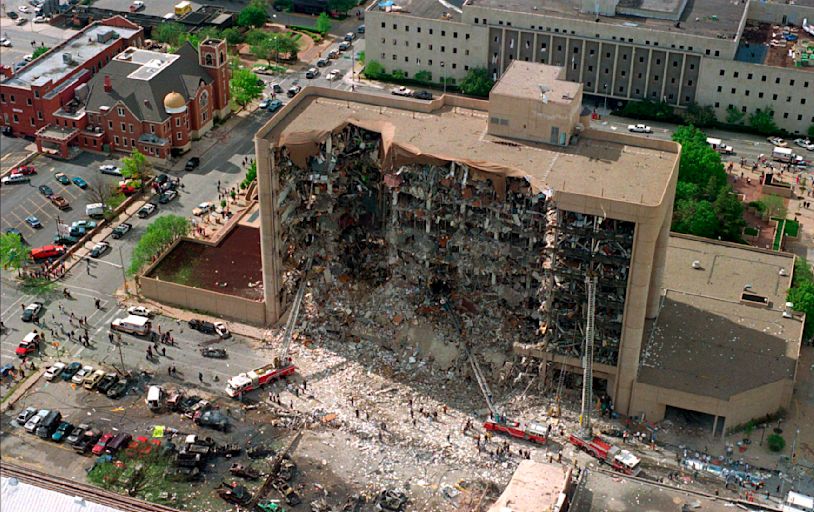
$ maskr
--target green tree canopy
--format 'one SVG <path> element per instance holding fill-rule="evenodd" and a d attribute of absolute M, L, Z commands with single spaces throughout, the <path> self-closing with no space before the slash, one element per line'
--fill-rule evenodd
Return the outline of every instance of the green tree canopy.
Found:
<path fill-rule="evenodd" d="M 250 46 L 251 53 L 258 59 L 267 60 L 270 65 L 271 63 L 272 57 L 275 56 L 276 48 L 273 38 L 267 35 L 267 36 L 259 39 L 255 36 L 254 41 Z"/>
<path fill-rule="evenodd" d="M 272 37 L 272 44 L 276 54 L 275 58 L 279 59 L 279 55 L 286 54 L 290 60 L 296 60 L 301 46 L 300 40 L 294 38 L 293 34 L 287 33 L 282 34 L 274 34 Z"/>
<path fill-rule="evenodd" d="M 380 78 L 385 75 L 386 72 L 384 67 L 379 62 L 374 60 L 371 60 L 366 62 L 364 70 L 364 73 L 366 77 L 374 80 Z"/>
<path fill-rule="evenodd" d="M 776 217 L 785 217 L 787 211 L 784 199 L 776 194 L 770 194 L 763 197 L 759 202 L 763 204 L 764 210 L 767 214 L 769 218 Z"/>
<path fill-rule="evenodd" d="M 714 210 L 719 222 L 719 234 L 724 240 L 731 241 L 741 241 L 743 228 L 747 225 L 743 217 L 744 209 L 744 205 L 738 198 L 731 185 L 727 185 L 721 188 L 713 204 Z"/>
<path fill-rule="evenodd" d="M 179 38 L 182 34 L 186 33 L 186 29 L 181 24 L 173 22 L 168 23 L 162 23 L 155 27 L 152 32 L 152 37 L 156 40 L 160 42 L 175 46 L 179 43 Z"/>
<path fill-rule="evenodd" d="M 432 80 L 432 73 L 426 70 L 421 70 L 417 72 L 416 72 L 414 76 L 414 80 L 421 82 L 431 82 Z"/>
<path fill-rule="evenodd" d="M 693 102 L 687 108 L 684 116 L 686 124 L 691 124 L 695 126 L 702 127 L 714 126 L 717 122 L 717 118 L 713 107 L 709 105 L 705 106 L 701 106 Z"/>
<path fill-rule="evenodd" d="M 261 96 L 264 88 L 263 85 L 259 84 L 257 76 L 251 71 L 247 69 L 238 69 L 233 72 L 230 82 L 230 89 L 232 97 L 237 104 L 244 107 L 253 100 Z"/>
<path fill-rule="evenodd" d="M 775 452 L 779 452 L 783 450 L 786 443 L 784 438 L 778 434 L 774 433 L 769 435 L 767 439 L 767 443 L 769 450 Z"/>
<path fill-rule="evenodd" d="M 147 228 L 135 246 L 128 271 L 129 275 L 134 275 L 151 262 L 155 256 L 168 247 L 179 237 L 188 233 L 190 226 L 188 218 L 176 215 L 166 215 L 155 219 Z"/>
<path fill-rule="evenodd" d="M 38 46 L 34 51 L 32 54 L 33 58 L 35 59 L 42 55 L 51 49 L 49 48 L 51 47 L 42 46 Z"/>
<path fill-rule="evenodd" d="M 122 169 L 121 167 L 122 176 L 129 179 L 143 180 L 149 177 L 149 172 L 151 165 L 145 156 L 137 149 L 133 149 L 130 156 L 122 158 Z"/>
<path fill-rule="evenodd" d="M 682 233 L 686 233 L 708 238 L 712 238 L 716 236 L 718 231 L 719 222 L 712 204 L 708 201 L 704 200 L 697 201 L 693 200 L 684 200 L 676 202 L 673 214 L 673 230 Z"/>
<path fill-rule="evenodd" d="M 252 29 L 245 34 L 245 42 L 250 45 L 255 45 L 262 41 L 270 38 L 271 34 L 261 29 Z"/>
<path fill-rule="evenodd" d="M 760 133 L 767 135 L 777 133 L 779 129 L 773 119 L 774 112 L 771 106 L 763 109 L 758 109 L 749 116 L 749 124 L 753 127 Z"/>
<path fill-rule="evenodd" d="M 332 25 L 330 18 L 326 12 L 322 12 L 318 17 L 315 23 L 315 27 L 318 32 L 324 35 L 331 29 Z"/>
<path fill-rule="evenodd" d="M 727 180 L 726 174 L 719 154 L 712 149 L 706 142 L 706 135 L 701 131 L 690 125 L 678 127 L 671 138 L 682 145 L 682 151 L 679 169 L 679 181 L 693 183 L 701 187 L 708 188 L 711 178 L 716 186 L 712 189 L 710 199 L 714 199 L 717 195 L 718 190 L 726 184 Z"/>
<path fill-rule="evenodd" d="M 20 236 L 14 233 L 4 233 L 0 235 L 0 265 L 4 269 L 11 270 L 19 270 L 23 268 L 28 258 L 29 252 L 27 247 Z"/>
<path fill-rule="evenodd" d="M 795 310 L 806 314 L 806 322 L 804 328 L 804 337 L 808 339 L 814 336 L 814 277 L 807 261 L 803 258 L 798 257 L 795 261 L 795 265 L 793 277 L 792 285 L 787 294 L 787 301 L 793 303 Z"/>
<path fill-rule="evenodd" d="M 224 29 L 222 33 L 223 38 L 231 45 L 241 44 L 244 40 L 244 36 L 242 32 L 238 29 L 234 27 L 229 27 L 231 28 Z"/>
<path fill-rule="evenodd" d="M 484 97 L 487 97 L 494 84 L 492 78 L 487 69 L 483 68 L 474 68 L 469 70 L 460 84 L 461 91 L 469 95 Z"/>
<path fill-rule="evenodd" d="M 742 111 L 738 109 L 733 106 L 729 106 L 726 111 L 726 122 L 729 124 L 742 124 L 744 119 L 745 115 Z"/>
<path fill-rule="evenodd" d="M 328 10 L 333 11 L 343 14 L 357 6 L 358 4 L 357 0 L 328 0 Z"/>
<path fill-rule="evenodd" d="M 239 26 L 248 27 L 261 27 L 266 23 L 268 16 L 265 6 L 265 2 L 258 1 L 254 1 L 238 13 L 237 23 Z"/>

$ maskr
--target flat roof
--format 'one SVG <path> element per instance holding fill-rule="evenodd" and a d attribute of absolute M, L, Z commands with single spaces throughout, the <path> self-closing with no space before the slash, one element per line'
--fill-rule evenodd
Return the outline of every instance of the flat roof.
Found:
<path fill-rule="evenodd" d="M 554 103 L 569 104 L 574 101 L 582 87 L 580 83 L 564 80 L 564 67 L 545 65 L 517 60 L 513 60 L 492 89 L 490 95 L 495 94 L 512 97 L 540 99 L 544 88 L 547 101 Z"/>
<path fill-rule="evenodd" d="M 29 512 L 33 510 L 50 510 L 64 512 L 121 512 L 121 509 L 106 506 L 71 495 L 65 494 L 20 481 L 16 478 L 3 476 L 0 480 L 0 495 L 2 499 L 2 512 Z"/>
<path fill-rule="evenodd" d="M 378 2 L 374 2 L 368 10 L 380 10 L 392 14 L 402 14 L 409 15 L 421 18 L 453 21 L 460 22 L 462 18 L 462 7 L 465 0 L 386 0 Z M 391 1 L 393 5 L 385 8 Z"/>
<path fill-rule="evenodd" d="M 426 102 L 366 93 L 353 93 L 308 86 L 298 96 L 301 100 L 288 105 L 270 120 L 258 135 L 267 138 L 278 146 L 292 140 L 323 135 L 346 124 L 374 125 L 386 132 L 388 142 L 399 146 L 416 155 L 442 160 L 464 162 L 486 172 L 497 172 L 525 177 L 535 189 L 597 197 L 644 206 L 657 206 L 662 203 L 679 155 L 665 150 L 643 147 L 663 142 L 622 134 L 611 134 L 622 143 L 599 138 L 612 135 L 588 131 L 576 144 L 565 147 L 498 137 L 487 134 L 488 112 L 474 108 L 455 107 L 443 103 L 431 112 L 421 112 L 428 107 Z"/>
<path fill-rule="evenodd" d="M 550 510 L 556 503 L 560 493 L 565 491 L 570 473 L 568 466 L 528 460 L 523 460 L 519 464 L 506 488 L 496 502 L 489 508 L 487 512 L 501 512 L 507 510 L 514 512 L 538 512 L 542 510 Z"/>
<path fill-rule="evenodd" d="M 793 262 L 793 255 L 767 252 L 763 250 L 678 235 L 672 235 L 668 244 L 666 265 L 662 287 L 666 289 L 656 319 L 648 324 L 642 349 L 637 380 L 642 383 L 725 400 L 745 391 L 780 380 L 793 378 L 801 340 L 803 323 L 800 318 L 784 318 L 782 314 Z M 768 298 L 770 308 L 740 303 L 745 284 L 750 284 L 753 292 Z M 700 261 L 701 269 L 691 268 L 694 261 Z M 787 277 L 779 274 L 780 268 L 786 269 Z"/>
<path fill-rule="evenodd" d="M 676 28 L 674 21 L 666 19 L 647 18 L 629 15 L 599 16 L 601 23 L 597 27 L 605 24 L 644 28 L 653 30 L 688 34 L 714 38 L 722 34 L 726 40 L 735 40 L 740 23 L 747 7 L 746 2 L 734 2 L 730 0 L 688 0 L 680 18 L 680 28 Z M 595 22 L 596 16 L 592 13 L 580 13 L 582 0 L 547 0 L 543 2 L 536 0 L 467 0 L 467 5 L 537 15 L 542 15 Z M 625 8 L 624 3 L 620 3 L 620 8 Z"/>
<path fill-rule="evenodd" d="M 150 0 L 144 2 L 144 7 L 136 13 L 138 14 L 162 17 L 167 14 L 174 14 L 174 6 L 179 3 L 179 0 Z M 96 0 L 92 7 L 125 13 L 130 13 L 129 8 L 134 0 Z M 202 5 L 195 2 L 190 2 L 193 11 L 197 11 Z"/>
<path fill-rule="evenodd" d="M 688 509 L 706 512 L 731 512 L 736 509 L 735 501 L 650 482 L 635 478 L 631 478 L 616 472 L 612 473 L 601 470 L 594 470 L 585 468 L 575 493 L 568 512 L 624 512 L 681 511 L 684 505 L 689 505 Z M 765 508 L 755 503 L 749 503 L 749 510 L 777 510 L 774 508 Z"/>
<path fill-rule="evenodd" d="M 43 85 L 50 81 L 57 84 L 70 73 L 83 64 L 114 44 L 121 38 L 129 39 L 141 30 L 98 24 L 76 34 L 62 44 L 54 48 L 22 69 L 10 78 L 2 82 L 4 84 L 29 88 Z M 110 31 L 116 33 L 117 37 L 112 38 L 103 43 L 98 42 L 97 37 Z M 70 53 L 71 63 L 66 63 L 65 54 Z"/>

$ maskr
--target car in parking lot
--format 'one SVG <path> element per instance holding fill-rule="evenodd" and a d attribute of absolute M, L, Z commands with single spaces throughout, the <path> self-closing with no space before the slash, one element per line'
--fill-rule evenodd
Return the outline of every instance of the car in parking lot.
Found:
<path fill-rule="evenodd" d="M 152 310 L 143 306 L 132 306 L 128 308 L 128 314 L 133 315 L 145 317 L 149 318 L 154 314 Z"/>
<path fill-rule="evenodd" d="M 94 369 L 91 365 L 86 365 L 81 368 L 72 376 L 71 381 L 72 383 L 81 385 L 84 381 L 85 378 L 93 373 Z"/>
<path fill-rule="evenodd" d="M 328 56 L 329 59 L 338 59 L 340 56 L 340 51 L 337 49 L 333 49 L 329 51 Z"/>
<path fill-rule="evenodd" d="M 37 331 L 32 331 L 25 336 L 16 349 L 15 352 L 18 357 L 24 357 L 34 352 L 39 352 L 42 339 L 40 335 Z"/>
<path fill-rule="evenodd" d="M 91 230 L 97 226 L 97 222 L 93 220 L 82 219 L 82 220 L 75 221 L 71 223 L 71 227 L 77 227 L 82 228 L 86 230 Z"/>
<path fill-rule="evenodd" d="M 70 183 L 70 179 L 65 174 L 60 172 L 61 173 L 56 173 L 54 177 L 60 184 L 67 185 Z"/>
<path fill-rule="evenodd" d="M 6 185 L 7 184 L 17 184 L 26 183 L 30 181 L 29 177 L 25 175 L 17 173 L 12 173 L 0 179 L 0 184 Z"/>
<path fill-rule="evenodd" d="M 66 366 L 66 364 L 62 362 L 56 362 L 48 368 L 44 374 L 46 381 L 52 381 L 59 376 Z"/>
<path fill-rule="evenodd" d="M 105 241 L 101 241 L 96 243 L 90 252 L 90 256 L 93 258 L 98 258 L 105 254 L 110 248 L 110 244 Z"/>
<path fill-rule="evenodd" d="M 43 307 L 43 303 L 35 301 L 28 305 L 24 308 L 20 319 L 24 322 L 34 322 L 38 321 L 40 315 Z"/>
<path fill-rule="evenodd" d="M 407 97 L 409 97 L 413 95 L 413 91 L 410 89 L 404 86 L 399 86 L 399 87 L 392 89 L 391 92 L 392 95 Z"/>
<path fill-rule="evenodd" d="M 340 79 L 342 75 L 341 71 L 338 69 L 334 69 L 330 71 L 326 77 L 329 81 L 332 81 Z"/>
<path fill-rule="evenodd" d="M 94 389 L 104 377 L 106 373 L 105 370 L 99 369 L 93 372 L 92 374 L 87 376 L 84 380 L 82 385 L 85 389 L 90 390 Z"/>
<path fill-rule="evenodd" d="M 343 39 L 344 39 L 344 41 L 350 42 L 354 40 L 356 36 L 355 33 L 351 32 L 347 32 L 349 33 L 346 33 Z"/>
<path fill-rule="evenodd" d="M 33 228 L 38 229 L 42 228 L 43 226 L 39 219 L 35 216 L 32 215 L 25 218 L 25 222 L 30 226 Z"/>
<path fill-rule="evenodd" d="M 185 171 L 192 171 L 200 165 L 200 158 L 198 157 L 190 157 L 192 158 L 188 159 L 185 165 Z"/>
<path fill-rule="evenodd" d="M 18 236 L 20 239 L 24 241 L 24 238 L 20 230 L 16 228 L 7 228 L 5 231 L 6 234 L 12 234 Z"/>
<path fill-rule="evenodd" d="M 20 17 L 15 23 L 15 25 L 20 26 L 22 26 L 28 23 L 28 19 L 24 17 Z M 23 67 L 27 64 L 27 60 L 22 62 L 15 64 L 15 68 L 19 67 Z"/>
<path fill-rule="evenodd" d="M 274 99 L 269 102 L 267 109 L 270 112 L 274 112 L 280 109 L 283 105 L 282 101 L 278 99 Z"/>
<path fill-rule="evenodd" d="M 155 213 L 158 208 L 156 204 L 152 203 L 147 203 L 138 210 L 137 215 L 140 218 L 146 218 Z"/>
<path fill-rule="evenodd" d="M 115 373 L 107 373 L 97 385 L 96 390 L 101 393 L 107 393 L 112 386 L 116 383 L 118 379 L 118 375 Z"/>
<path fill-rule="evenodd" d="M 132 224 L 126 223 L 122 223 L 115 227 L 112 232 L 112 237 L 115 239 L 120 239 L 129 232 L 132 228 Z"/>
<path fill-rule="evenodd" d="M 82 189 L 86 189 L 88 186 L 87 182 L 82 178 L 77 176 L 71 179 L 72 182 L 77 186 Z"/>
<path fill-rule="evenodd" d="M 26 431 L 30 433 L 34 433 L 36 429 L 45 416 L 47 416 L 51 410 L 43 409 L 40 410 L 25 423 L 24 427 Z"/>
<path fill-rule="evenodd" d="M 814 151 L 814 142 L 808 139 L 798 138 L 794 140 L 794 143 L 798 146 L 810 151 Z"/>
<path fill-rule="evenodd" d="M 83 455 L 85 454 L 95 446 L 100 437 L 100 433 L 91 429 L 87 429 L 71 445 L 76 452 Z"/>
<path fill-rule="evenodd" d="M 123 397 L 126 393 L 129 386 L 129 380 L 126 378 L 120 378 L 106 393 L 107 398 L 116 399 Z"/>
<path fill-rule="evenodd" d="M 70 433 L 73 429 L 73 425 L 66 421 L 62 421 L 51 436 L 51 440 L 52 440 L 58 443 L 62 442 Z"/>
<path fill-rule="evenodd" d="M 121 170 L 117 166 L 110 164 L 102 165 L 99 169 L 102 174 L 106 174 L 116 176 L 122 176 Z"/>
<path fill-rule="evenodd" d="M 40 185 L 38 188 L 39 192 L 46 197 L 51 197 L 54 193 L 52 188 L 47 185 Z"/>
<path fill-rule="evenodd" d="M 351 46 L 349 42 L 343 41 L 339 43 L 338 48 L 339 51 L 345 51 L 349 49 L 350 49 Z"/>
<path fill-rule="evenodd" d="M 32 21 L 37 24 L 50 22 L 49 21 L 51 20 L 49 18 L 41 15 L 39 15 L 34 17 Z"/>
<path fill-rule="evenodd" d="M 83 423 L 79 425 L 74 427 L 73 428 L 65 439 L 65 443 L 70 445 L 74 445 L 82 436 L 85 432 L 91 428 L 88 424 Z"/>
<path fill-rule="evenodd" d="M 262 100 L 261 100 L 257 107 L 260 109 L 266 109 L 268 106 L 270 101 L 271 100 L 267 98 Z"/>
<path fill-rule="evenodd" d="M 319 72 L 318 68 L 312 67 L 306 71 L 305 77 L 308 79 L 313 79 L 319 76 L 320 72 Z"/>
<path fill-rule="evenodd" d="M 202 202 L 195 207 L 192 211 L 193 215 L 200 216 L 208 213 L 214 210 L 214 205 L 210 202 Z"/>
<path fill-rule="evenodd" d="M 637 124 L 633 125 L 628 125 L 628 131 L 635 133 L 648 133 L 646 134 L 652 133 L 652 129 L 650 126 L 643 124 Z"/>
<path fill-rule="evenodd" d="M 424 90 L 420 91 L 417 91 L 413 93 L 413 97 L 417 99 L 426 100 L 431 100 L 433 99 L 433 95 L 428 91 Z"/>
<path fill-rule="evenodd" d="M 59 208 L 57 209 L 63 210 L 68 209 L 70 206 L 67 200 L 60 195 L 53 195 L 48 198 L 55 207 Z"/>
<path fill-rule="evenodd" d="M 61 245 L 72 246 L 79 242 L 79 238 L 75 236 L 69 235 L 63 235 L 57 232 L 52 239 L 54 244 Z"/>
<path fill-rule="evenodd" d="M 361 34 L 364 34 L 365 32 L 365 24 L 361 24 L 357 29 L 357 32 Z"/>
<path fill-rule="evenodd" d="M 272 83 L 270 87 L 275 94 L 283 93 L 284 92 L 281 85 L 280 84 L 275 82 L 276 83 Z"/>
<path fill-rule="evenodd" d="M 110 433 L 105 433 L 98 440 L 91 450 L 93 455 L 102 455 L 104 452 L 107 446 L 114 437 L 114 434 Z"/>
<path fill-rule="evenodd" d="M 20 426 L 24 426 L 26 422 L 36 414 L 38 410 L 33 407 L 28 407 L 19 413 L 15 419 L 16 423 Z"/>
<path fill-rule="evenodd" d="M 17 7 L 20 12 L 27 13 L 31 12 L 31 10 L 28 6 L 24 5 L 21 5 Z"/>
<path fill-rule="evenodd" d="M 316 66 L 319 67 L 327 67 L 329 64 L 329 59 L 325 58 L 321 58 L 316 62 Z"/>
<path fill-rule="evenodd" d="M 11 170 L 12 173 L 27 175 L 32 175 L 37 174 L 35 167 L 31 165 L 21 165 Z"/>
<path fill-rule="evenodd" d="M 287 94 L 289 98 L 293 97 L 297 94 L 303 89 L 300 85 L 293 85 L 288 89 Z"/>
<path fill-rule="evenodd" d="M 769 136 L 771 137 L 767 137 L 767 141 L 775 146 L 780 147 L 787 147 L 788 143 L 783 139 L 779 137 L 773 136 Z"/>
<path fill-rule="evenodd" d="M 70 381 L 77 372 L 82 368 L 82 364 L 78 362 L 72 362 L 65 367 L 62 371 L 59 377 L 64 381 Z"/>
<path fill-rule="evenodd" d="M 15 20 L 19 18 L 19 16 L 16 12 L 10 11 L 9 12 L 8 10 L 7 15 L 10 19 Z"/>

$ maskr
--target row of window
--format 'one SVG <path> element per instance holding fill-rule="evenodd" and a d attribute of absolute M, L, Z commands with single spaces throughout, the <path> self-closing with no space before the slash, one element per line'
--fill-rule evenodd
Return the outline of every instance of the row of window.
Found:
<path fill-rule="evenodd" d="M 415 57 L 415 64 L 421 66 L 421 58 Z M 382 60 L 386 60 L 386 54 L 383 52 L 379 55 Z M 427 63 L 428 67 L 433 65 L 433 60 L 428 58 Z M 451 69 L 457 69 L 457 63 L 452 62 L 451 65 Z M 405 64 L 410 62 L 410 58 L 405 55 L 404 60 Z M 392 54 L 392 60 L 397 61 L 399 57 L 395 54 Z M 440 65 L 443 69 L 445 66 L 445 62 L 440 60 Z M 467 71 L 469 70 L 469 66 L 464 64 L 464 70 Z M 204 114 L 204 120 L 206 120 L 206 116 Z M 405 72 L 405 78 L 407 75 Z"/>
<path fill-rule="evenodd" d="M 794 79 L 789 79 L 789 83 L 788 85 L 792 87 L 795 86 L 796 80 Z M 739 78 L 741 72 L 737 71 L 733 71 L 733 78 Z M 774 83 L 778 85 L 781 84 L 781 77 L 775 77 Z M 723 77 L 726 75 L 726 71 L 722 68 L 719 72 L 719 76 Z M 752 80 L 754 77 L 754 73 L 747 73 L 747 80 Z M 761 82 L 767 82 L 767 75 L 763 74 L 761 77 Z M 809 81 L 803 81 L 803 88 L 809 88 Z"/>
<path fill-rule="evenodd" d="M 790 96 L 786 96 L 785 103 L 792 103 L 792 96 L 788 95 Z M 778 101 L 779 95 L 775 93 L 772 96 L 772 101 Z M 799 100 L 801 105 L 806 105 L 806 99 L 807 98 L 803 97 Z M 758 98 L 764 98 L 764 91 L 758 91 Z M 744 92 L 744 96 L 750 97 L 751 91 L 747 89 Z M 737 88 L 733 87 L 730 92 L 732 95 L 736 94 Z M 722 93 L 723 86 L 717 86 L 717 92 Z"/>
<path fill-rule="evenodd" d="M 793 114 L 787 113 L 789 112 L 784 112 L 782 117 L 785 119 L 789 119 Z M 803 114 L 797 114 L 796 121 L 803 121 Z M 747 113 L 747 107 L 743 105 L 740 109 L 742 113 Z M 714 105 L 715 108 L 720 108 L 720 102 L 715 102 Z M 736 108 L 733 104 L 729 104 L 727 109 L 734 109 Z M 771 117 L 774 117 L 775 113 L 774 111 L 770 111 Z M 812 116 L 810 120 L 814 124 L 814 116 Z"/>
<path fill-rule="evenodd" d="M 452 37 L 458 39 L 458 34 L 457 30 L 452 32 Z M 394 23 L 393 22 L 392 27 L 393 31 L 398 30 L 398 24 Z M 404 28 L 405 32 L 410 32 L 410 26 L 405 24 Z M 416 33 L 422 33 L 422 27 L 416 26 Z M 429 35 L 434 35 L 434 28 L 428 28 Z M 441 37 L 446 37 L 446 30 L 441 30 L 440 33 Z M 463 38 L 467 40 L 470 39 L 470 34 L 466 33 L 465 33 Z M 381 28 L 386 28 L 386 22 L 381 22 Z"/>
<path fill-rule="evenodd" d="M 442 44 L 440 47 L 440 52 L 445 53 L 447 48 Z M 434 51 L 434 45 L 429 43 L 428 47 L 428 51 Z M 398 43 L 397 39 L 392 39 L 392 46 L 398 46 Z M 404 44 L 405 47 L 410 47 L 410 41 L 405 39 Z M 452 54 L 458 54 L 458 49 L 456 48 L 452 48 Z M 416 48 L 419 49 L 422 47 L 420 42 L 416 42 Z M 467 57 L 470 53 L 469 49 L 465 49 L 464 53 Z M 383 45 L 386 44 L 386 39 L 381 37 L 381 42 Z"/>

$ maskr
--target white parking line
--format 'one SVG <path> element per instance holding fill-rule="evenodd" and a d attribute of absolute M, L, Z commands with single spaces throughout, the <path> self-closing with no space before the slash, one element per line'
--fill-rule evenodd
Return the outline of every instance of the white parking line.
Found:
<path fill-rule="evenodd" d="M 21 296 L 16 300 L 7 308 L 2 312 L 2 316 L 3 318 L 7 318 L 8 313 L 12 308 L 16 307 L 19 303 L 25 299 L 31 296 Z"/>

